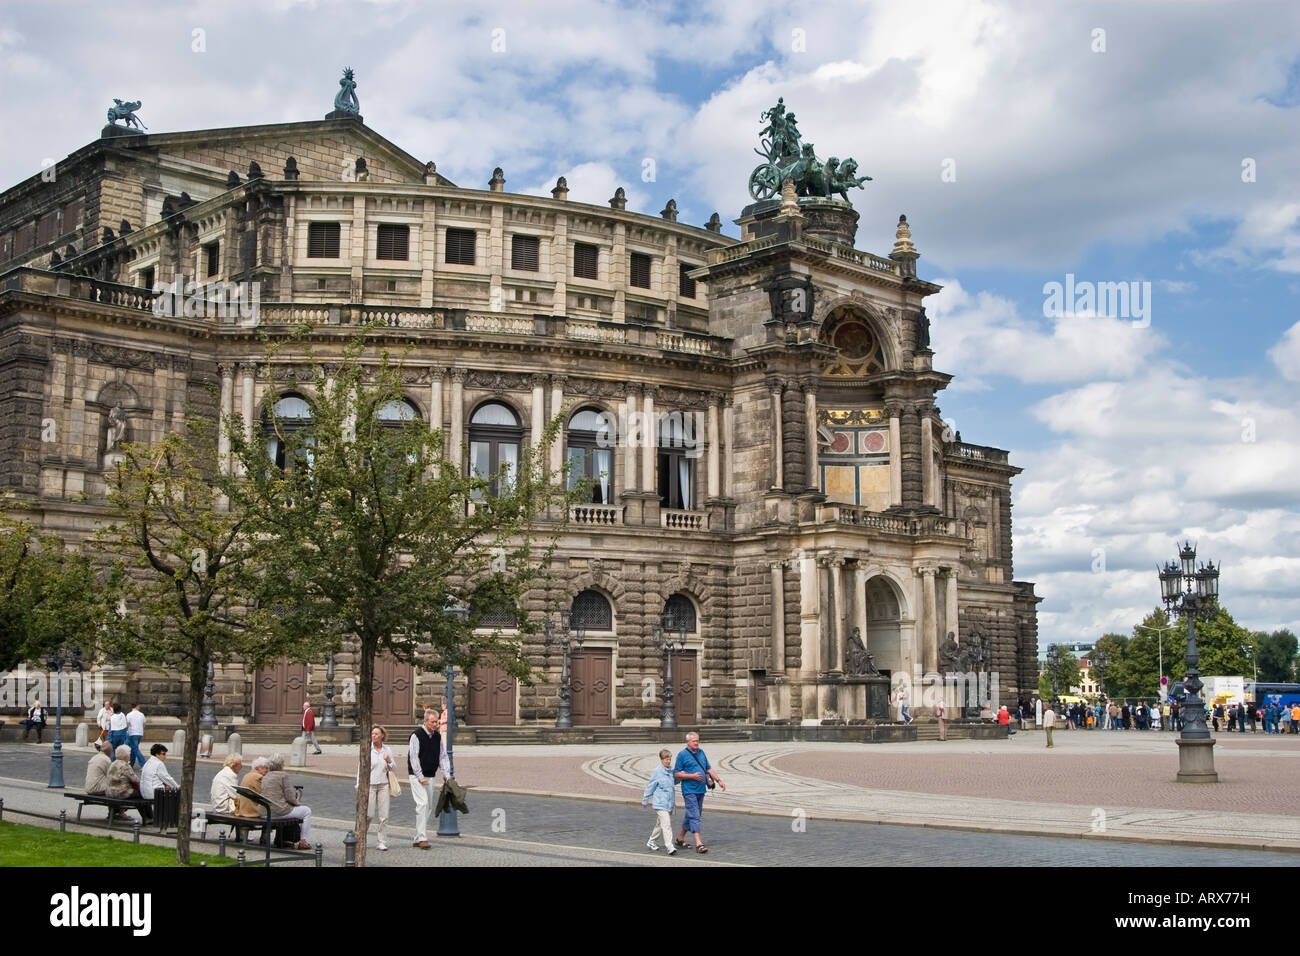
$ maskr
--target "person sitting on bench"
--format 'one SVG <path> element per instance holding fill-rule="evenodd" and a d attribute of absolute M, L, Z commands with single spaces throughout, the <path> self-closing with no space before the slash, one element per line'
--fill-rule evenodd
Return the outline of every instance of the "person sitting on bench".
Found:
<path fill-rule="evenodd" d="M 231 753 L 225 759 L 223 768 L 214 776 L 210 792 L 210 802 L 215 813 L 235 814 L 238 797 L 235 789 L 239 784 L 239 773 L 242 769 L 242 756 L 237 753 Z"/>
<path fill-rule="evenodd" d="M 29 708 L 26 719 L 22 723 L 24 727 L 24 741 L 28 740 L 30 734 L 33 728 L 36 732 L 38 744 L 42 742 L 42 735 L 46 722 L 45 711 L 38 699 L 33 706 Z"/>
<path fill-rule="evenodd" d="M 153 801 L 156 789 L 179 790 L 179 785 L 171 776 L 165 768 L 164 762 L 168 751 L 164 745 L 159 743 L 152 746 L 150 751 L 151 757 L 145 764 L 140 773 L 140 794 L 144 799 Z"/>
<path fill-rule="evenodd" d="M 301 820 L 301 838 L 295 848 L 307 851 L 313 847 L 309 841 L 311 822 L 311 811 L 309 807 L 301 803 L 283 768 L 285 760 L 283 754 L 275 754 L 268 762 L 269 770 L 262 782 L 262 794 L 271 802 L 272 816 L 277 817 L 289 817 Z"/>
<path fill-rule="evenodd" d="M 131 750 L 129 746 L 124 744 L 117 747 L 114 752 L 116 758 L 108 768 L 106 795 L 112 797 L 126 799 L 139 797 L 139 777 L 130 765 Z M 142 822 L 147 823 L 153 817 L 149 805 L 139 806 Z M 110 815 L 115 811 L 110 810 Z"/>
<path fill-rule="evenodd" d="M 113 755 L 113 748 L 105 741 L 90 760 L 87 767 L 84 785 L 86 794 L 106 795 L 108 783 L 108 773 L 112 763 Z"/>

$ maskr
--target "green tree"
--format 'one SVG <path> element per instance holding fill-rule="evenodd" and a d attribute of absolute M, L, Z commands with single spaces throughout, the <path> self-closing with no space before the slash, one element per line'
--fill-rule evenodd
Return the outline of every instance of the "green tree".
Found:
<path fill-rule="evenodd" d="M 90 556 L 81 551 L 68 548 L 56 534 L 36 534 L 28 523 L 0 515 L 0 670 L 7 670 L 24 661 L 35 660 L 64 645 L 79 646 L 85 660 L 90 660 L 102 628 L 112 620 L 116 599 L 117 577 L 109 568 L 97 567 Z"/>
<path fill-rule="evenodd" d="M 1107 697 L 1122 696 L 1117 688 L 1126 686 L 1125 657 L 1129 638 L 1121 634 L 1107 633 L 1096 641 L 1089 655 L 1090 671 Z"/>
<path fill-rule="evenodd" d="M 387 353 L 368 359 L 362 338 L 346 349 L 331 376 L 319 375 L 314 384 L 310 421 L 292 432 L 271 416 L 267 435 L 259 428 L 248 438 L 232 433 L 232 450 L 255 489 L 258 517 L 271 529 L 269 543 L 275 555 L 265 587 L 270 593 L 296 596 L 293 627 L 316 638 L 318 653 L 347 636 L 357 649 L 357 722 L 365 731 L 371 723 L 374 663 L 380 653 L 429 669 L 449 663 L 465 669 L 487 658 L 527 684 L 532 674 L 520 640 L 539 626 L 526 614 L 526 597 L 542 588 L 555 538 L 544 545 L 535 519 L 549 513 L 565 521 L 569 503 L 588 490 L 582 482 L 566 493 L 564 475 L 545 471 L 546 454 L 560 427 L 559 415 L 547 426 L 538 446 L 520 449 L 517 465 L 490 475 L 465 474 L 443 455 L 442 432 L 425 422 L 384 415 L 403 399 L 400 372 Z M 369 792 L 363 786 L 356 793 L 357 862 L 364 866 Z M 479 630 L 488 613 L 510 613 L 518 623 L 513 635 Z M 368 779 L 371 748 L 364 732 L 358 750 L 360 779 Z M 271 440 L 284 443 L 285 470 L 268 466 Z M 275 394 L 266 403 L 273 411 Z"/>
<path fill-rule="evenodd" d="M 1279 629 L 1267 634 L 1262 632 L 1255 635 L 1255 644 L 1257 656 L 1258 678 L 1261 682 L 1294 682 L 1296 675 L 1295 667 L 1298 648 L 1296 635 L 1288 629 Z"/>
<path fill-rule="evenodd" d="M 1045 699 L 1051 699 L 1053 695 L 1069 694 L 1071 688 L 1080 684 L 1081 674 L 1077 658 L 1062 645 L 1054 644 L 1048 648 L 1039 683 L 1040 695 Z"/>
<path fill-rule="evenodd" d="M 208 420 L 192 417 L 183 433 L 170 433 L 157 445 L 126 444 L 121 462 L 110 478 L 109 499 L 113 521 L 98 534 L 100 545 L 126 568 L 124 612 L 107 633 L 106 649 L 112 657 L 180 671 L 188 677 L 177 852 L 180 864 L 189 863 L 189 828 L 201 704 L 209 662 L 240 661 L 253 668 L 296 647 L 280 619 L 291 610 L 265 598 L 263 552 L 266 530 L 247 503 L 248 482 L 219 474 L 217 430 Z"/>

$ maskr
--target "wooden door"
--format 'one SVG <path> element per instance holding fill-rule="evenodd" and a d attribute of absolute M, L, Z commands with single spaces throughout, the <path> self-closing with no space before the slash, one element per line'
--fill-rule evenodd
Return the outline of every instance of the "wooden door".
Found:
<path fill-rule="evenodd" d="M 401 725 L 406 725 L 419 721 L 415 714 L 413 666 L 409 664 L 400 663 L 389 657 L 376 658 L 372 685 L 373 691 L 373 706 L 372 721 L 377 724 L 391 723 Z"/>
<path fill-rule="evenodd" d="M 612 650 L 580 650 L 571 655 L 571 718 L 574 726 L 608 725 L 612 723 Z"/>
<path fill-rule="evenodd" d="M 674 708 L 676 720 L 679 725 L 692 725 L 698 723 L 698 684 L 696 651 L 692 650 L 673 652 L 672 660 L 674 695 Z"/>
<path fill-rule="evenodd" d="M 254 722 L 266 724 L 300 724 L 302 717 L 302 707 L 307 691 L 307 664 L 280 660 L 257 673 L 255 687 Z"/>
<path fill-rule="evenodd" d="M 516 680 L 501 668 L 481 663 L 470 671 L 468 681 L 467 724 L 474 726 L 511 726 L 515 725 Z"/>
<path fill-rule="evenodd" d="M 767 719 L 767 693 L 766 670 L 753 670 L 751 676 L 753 721 L 757 724 L 763 724 Z"/>

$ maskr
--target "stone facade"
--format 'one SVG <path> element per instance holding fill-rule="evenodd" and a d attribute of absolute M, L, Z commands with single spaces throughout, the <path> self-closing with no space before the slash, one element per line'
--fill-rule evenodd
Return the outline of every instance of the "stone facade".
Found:
<path fill-rule="evenodd" d="M 124 419 L 127 440 L 157 440 L 189 411 L 259 421 L 269 387 L 259 333 L 313 322 L 315 354 L 326 358 L 358 325 L 380 322 L 379 343 L 407 347 L 407 400 L 420 417 L 448 434 L 448 454 L 467 468 L 476 410 L 491 402 L 510 410 L 522 441 L 536 440 L 547 418 L 588 409 L 627 423 L 674 415 L 696 448 L 687 456 L 635 439 L 612 449 L 606 494 L 570 515 L 557 556 L 567 591 L 536 595 L 529 611 L 541 615 L 591 589 L 610 604 L 611 624 L 586 632 L 594 683 L 609 685 L 588 722 L 649 722 L 659 718 L 663 655 L 652 634 L 670 598 L 682 594 L 694 609 L 682 695 L 695 720 L 813 722 L 866 719 L 861 687 L 846 670 L 853 631 L 896 685 L 941 668 L 940 650 L 949 632 L 963 645 L 988 638 L 1002 702 L 1034 687 L 1037 636 L 1034 586 L 1013 580 L 1009 461 L 1004 450 L 964 443 L 945 426 L 934 398 L 951 377 L 933 369 L 922 300 L 939 288 L 915 276 L 916 254 L 905 222 L 888 259 L 853 249 L 858 214 L 840 200 L 768 201 L 742 211 L 740 242 L 678 221 L 671 205 L 658 217 L 569 201 L 559 185 L 550 199 L 505 193 L 500 174 L 482 188 L 459 188 L 352 117 L 274 126 L 164 134 L 107 135 L 0 197 L 0 483 L 27 502 L 47 528 L 76 540 L 101 520 L 112 417 Z M 495 723 L 551 721 L 558 705 L 560 653 L 540 644 L 527 648 L 538 678 L 532 687 L 499 686 Z M 258 291 L 253 310 L 158 310 L 152 289 L 180 279 L 206 295 L 223 282 Z M 255 676 L 232 664 L 218 673 L 218 714 L 224 723 L 260 718 Z M 129 696 L 147 695 L 164 714 L 182 707 L 173 677 L 118 668 L 114 678 Z M 270 374 L 311 402 L 310 371 L 286 357 Z M 442 674 L 414 673 L 414 701 L 440 697 Z M 305 661 L 302 689 L 319 699 L 324 660 Z M 335 657 L 340 686 L 353 671 L 350 656 Z"/>

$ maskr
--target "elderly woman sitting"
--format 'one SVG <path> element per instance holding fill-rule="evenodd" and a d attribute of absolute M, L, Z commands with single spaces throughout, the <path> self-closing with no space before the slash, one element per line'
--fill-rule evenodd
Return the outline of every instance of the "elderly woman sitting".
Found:
<path fill-rule="evenodd" d="M 124 744 L 116 747 L 114 751 L 115 760 L 110 764 L 107 773 L 106 796 L 120 798 L 139 797 L 139 777 L 130 764 L 131 748 Z M 147 805 L 140 808 L 142 821 L 147 822 L 153 817 L 150 809 Z M 110 817 L 117 811 L 111 808 Z"/>
<path fill-rule="evenodd" d="M 269 771 L 262 782 L 262 793 L 270 802 L 273 816 L 294 818 L 301 820 L 301 839 L 297 845 L 297 849 L 311 849 L 312 845 L 308 842 L 311 828 L 311 809 L 301 803 L 283 768 L 285 760 L 283 754 L 275 754 L 269 761 Z"/>
<path fill-rule="evenodd" d="M 235 789 L 239 784 L 239 773 L 242 769 L 242 756 L 237 753 L 231 753 L 225 759 L 223 768 L 215 775 L 210 792 L 210 802 L 214 812 L 234 814 L 238 797 Z"/>

